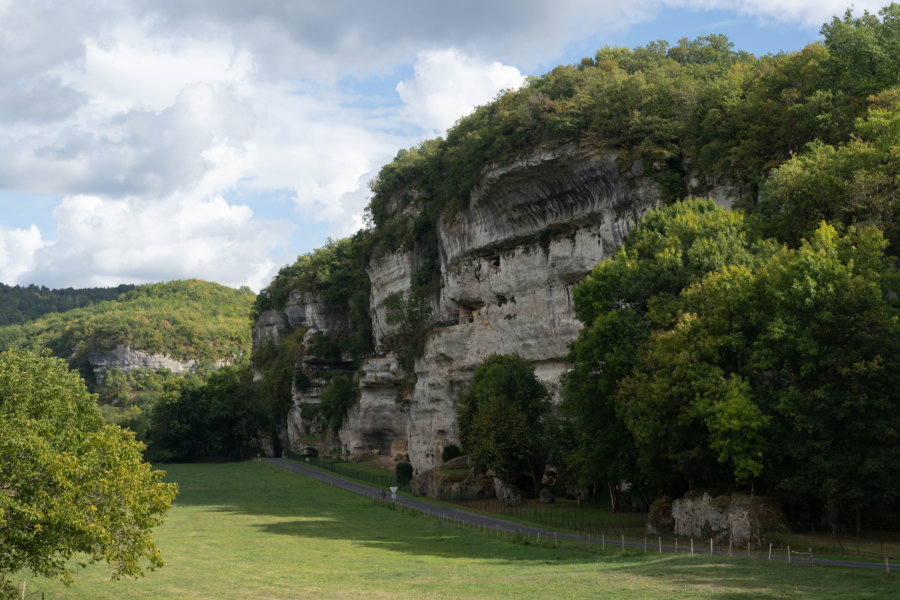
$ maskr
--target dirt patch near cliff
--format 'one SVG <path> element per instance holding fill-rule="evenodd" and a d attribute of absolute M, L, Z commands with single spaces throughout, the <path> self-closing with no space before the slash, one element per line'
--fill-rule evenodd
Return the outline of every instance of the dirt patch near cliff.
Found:
<path fill-rule="evenodd" d="M 378 455 L 373 457 L 367 461 L 372 465 L 391 473 L 395 472 L 395 466 L 396 464 L 393 459 L 389 456 Z"/>

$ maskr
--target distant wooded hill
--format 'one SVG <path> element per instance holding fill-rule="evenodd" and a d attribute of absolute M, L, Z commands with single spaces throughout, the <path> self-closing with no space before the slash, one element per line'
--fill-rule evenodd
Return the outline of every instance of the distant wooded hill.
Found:
<path fill-rule="evenodd" d="M 0 350 L 16 347 L 51 350 L 57 356 L 70 359 L 71 366 L 81 366 L 90 351 L 111 350 L 121 343 L 148 353 L 165 354 L 177 360 L 230 358 L 250 350 L 250 328 L 249 313 L 256 294 L 247 288 L 236 289 L 196 279 L 134 286 L 124 286 L 115 299 L 98 301 L 102 294 L 91 295 L 95 290 L 49 290 L 35 287 L 35 296 L 66 298 L 58 303 L 81 302 L 88 298 L 94 299 L 90 304 L 62 312 L 43 311 L 42 315 L 31 321 L 0 327 Z M 6 288 L 1 291 L 13 297 L 18 293 L 16 288 Z"/>
<path fill-rule="evenodd" d="M 73 309 L 91 306 L 103 301 L 112 300 L 133 289 L 134 285 L 121 285 L 109 288 L 55 289 L 35 285 L 21 286 L 10 286 L 0 282 L 0 326 L 20 324 L 36 319 L 48 313 L 63 312 Z"/>

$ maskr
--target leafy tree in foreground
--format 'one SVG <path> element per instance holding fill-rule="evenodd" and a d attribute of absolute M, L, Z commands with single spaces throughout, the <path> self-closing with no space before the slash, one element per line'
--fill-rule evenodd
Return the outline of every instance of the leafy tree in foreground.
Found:
<path fill-rule="evenodd" d="M 136 442 L 131 432 L 105 424 L 94 399 L 78 376 L 68 371 L 62 360 L 20 351 L 0 353 L 0 589 L 9 588 L 8 575 L 25 570 L 40 576 L 57 577 L 68 584 L 73 580 L 69 559 L 83 553 L 89 562 L 105 560 L 113 566 L 113 578 L 142 575 L 148 563 L 151 570 L 163 565 L 162 558 L 149 533 L 161 523 L 176 493 L 176 485 L 161 482 L 164 472 L 154 470 L 141 459 L 142 444 Z"/>
<path fill-rule="evenodd" d="M 476 368 L 470 388 L 461 398 L 458 411 L 460 436 L 464 451 L 468 454 L 474 468 L 482 471 L 491 469 L 501 476 L 529 475 L 536 482 L 535 467 L 542 437 L 542 417 L 549 408 L 549 395 L 545 386 L 535 377 L 533 365 L 517 354 L 507 355 L 490 355 Z"/>

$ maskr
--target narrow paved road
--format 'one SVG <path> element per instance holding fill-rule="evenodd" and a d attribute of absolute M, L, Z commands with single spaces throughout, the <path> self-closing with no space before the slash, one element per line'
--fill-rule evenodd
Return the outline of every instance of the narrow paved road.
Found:
<path fill-rule="evenodd" d="M 520 533 L 525 535 L 557 540 L 569 540 L 587 543 L 602 543 L 600 539 L 526 525 L 457 508 L 433 503 L 423 500 L 398 495 L 393 501 L 397 504 L 437 518 L 497 532 Z M 266 458 L 267 463 L 296 472 L 323 483 L 374 499 L 391 500 L 390 491 L 353 481 L 289 460 L 277 458 Z M 618 547 L 646 548 L 647 552 L 670 552 L 691 553 L 691 546 L 684 546 L 660 545 L 649 538 L 646 543 L 611 538 L 605 540 L 606 546 Z M 813 565 L 878 569 L 885 570 L 884 563 L 814 558 Z M 768 560 L 768 554 L 749 553 L 736 550 L 733 556 Z M 696 554 L 710 554 L 709 545 L 697 542 L 692 550 Z M 809 565 L 809 557 L 795 556 L 791 562 L 801 565 Z M 781 551 L 771 556 L 772 561 L 788 562 L 787 556 Z M 720 556 L 728 555 L 727 551 L 714 550 L 712 554 Z M 891 571 L 900 570 L 900 566 L 891 563 Z"/>

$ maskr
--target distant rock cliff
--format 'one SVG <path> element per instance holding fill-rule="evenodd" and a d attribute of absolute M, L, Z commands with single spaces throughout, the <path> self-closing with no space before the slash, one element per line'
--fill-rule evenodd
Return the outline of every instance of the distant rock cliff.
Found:
<path fill-rule="evenodd" d="M 104 377 L 105 371 L 111 368 L 118 368 L 124 371 L 129 371 L 139 369 L 159 370 L 164 368 L 176 373 L 180 373 L 184 371 L 191 371 L 197 364 L 197 360 L 178 361 L 165 355 L 149 353 L 133 349 L 125 345 L 118 345 L 114 350 L 102 352 L 98 351 L 88 353 L 88 362 L 92 368 L 97 382 L 102 384 Z M 217 360 L 216 365 L 221 366 L 227 363 Z"/>
<path fill-rule="evenodd" d="M 661 192 L 638 164 L 622 168 L 614 151 L 568 147 L 539 149 L 510 163 L 485 169 L 465 209 L 438 222 L 440 289 L 431 300 L 434 325 L 415 364 L 415 384 L 411 391 L 400 386 L 405 375 L 392 354 L 362 361 L 359 380 L 361 399 L 346 417 L 335 444 L 345 453 L 388 452 L 393 441 L 407 441 L 410 461 L 418 472 L 437 465 L 443 446 L 458 442 L 455 401 L 468 385 L 477 365 L 492 353 L 518 353 L 535 364 L 537 374 L 559 399 L 560 377 L 566 370 L 567 345 L 576 338 L 580 325 L 573 312 L 572 287 L 618 247 L 637 221 L 660 202 Z M 403 248 L 375 256 L 366 267 L 371 283 L 371 317 L 376 348 L 387 350 L 397 326 L 388 320 L 389 298 L 408 297 L 413 288 L 413 277 L 427 259 L 414 250 Z M 283 313 L 313 329 L 328 330 L 330 310 L 311 299 L 299 303 L 292 294 L 294 317 L 287 305 Z M 277 318 L 263 313 L 253 332 L 254 344 L 277 333 Z M 394 207 L 415 217 L 416 202 L 398 203 Z"/>

